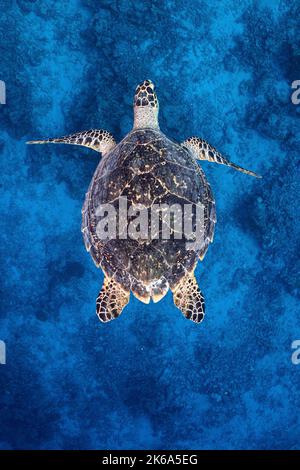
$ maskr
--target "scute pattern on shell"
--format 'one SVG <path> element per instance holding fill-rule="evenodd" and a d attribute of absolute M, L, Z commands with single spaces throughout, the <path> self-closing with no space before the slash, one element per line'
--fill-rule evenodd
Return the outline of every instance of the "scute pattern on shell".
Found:
<path fill-rule="evenodd" d="M 103 157 L 93 177 L 83 206 L 82 227 L 86 248 L 91 254 L 97 266 L 100 266 L 109 277 L 114 277 L 126 289 L 130 289 L 140 298 L 149 301 L 149 293 L 146 288 L 153 282 L 161 279 L 173 289 L 187 272 L 192 272 L 199 257 L 203 257 L 213 237 L 215 222 L 215 204 L 211 190 L 203 172 L 188 150 L 171 141 L 160 130 L 148 129 L 139 129 L 131 132 L 110 152 Z M 118 209 L 118 200 L 119 196 L 126 196 L 129 204 L 142 204 L 149 208 L 154 204 L 193 204 L 193 208 L 200 203 L 204 205 L 204 243 L 195 251 L 186 249 L 186 238 L 168 240 L 158 239 L 145 241 L 128 239 L 124 240 L 99 240 L 95 229 L 100 218 L 96 216 L 96 210 L 100 204 L 111 203 Z"/>

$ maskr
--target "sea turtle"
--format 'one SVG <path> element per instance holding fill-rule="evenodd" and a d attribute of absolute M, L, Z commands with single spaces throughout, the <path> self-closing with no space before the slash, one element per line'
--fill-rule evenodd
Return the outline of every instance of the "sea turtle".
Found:
<path fill-rule="evenodd" d="M 160 131 L 158 120 L 159 105 L 153 82 L 146 80 L 137 86 L 134 98 L 134 121 L 133 128 L 119 144 L 107 130 L 92 130 L 80 132 L 63 137 L 29 142 L 34 144 L 55 143 L 73 144 L 88 147 L 102 154 L 102 158 L 95 172 L 89 187 L 82 210 L 82 229 L 85 245 L 97 266 L 102 268 L 104 275 L 104 282 L 96 302 L 96 310 L 100 320 L 106 322 L 118 317 L 129 300 L 131 291 L 143 303 L 156 302 L 162 299 L 170 288 L 173 294 L 174 302 L 186 318 L 198 323 L 203 320 L 205 311 L 204 298 L 197 283 L 194 272 L 198 259 L 203 260 L 208 247 L 213 238 L 216 220 L 215 203 L 211 189 L 203 171 L 196 160 L 205 160 L 225 165 L 250 175 L 258 177 L 258 175 L 231 162 L 223 156 L 213 147 L 201 138 L 192 137 L 179 144 L 171 140 Z M 186 233 L 176 237 L 174 212 L 169 219 L 170 236 L 163 238 L 162 233 L 163 210 L 175 206 L 181 208 L 191 206 L 190 219 L 194 219 L 195 209 L 201 206 L 202 210 L 200 243 L 187 246 L 187 240 L 195 239 L 196 221 L 193 222 L 193 237 L 188 237 Z M 160 206 L 159 219 L 156 232 L 153 234 L 150 221 L 146 237 L 128 237 L 127 229 L 134 215 L 141 214 L 142 208 L 153 209 L 154 205 Z M 127 220 L 121 222 L 120 216 L 115 218 L 115 236 L 100 237 L 97 226 L 108 214 L 108 203 L 120 211 L 120 201 L 123 197 L 133 212 L 126 212 Z M 107 210 L 102 211 L 104 204 Z"/>

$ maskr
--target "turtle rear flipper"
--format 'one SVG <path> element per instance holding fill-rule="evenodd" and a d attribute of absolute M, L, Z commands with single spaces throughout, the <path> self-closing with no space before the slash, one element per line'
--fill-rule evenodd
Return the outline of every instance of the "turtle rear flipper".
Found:
<path fill-rule="evenodd" d="M 205 307 L 204 298 L 193 273 L 189 273 L 173 288 L 173 297 L 175 305 L 180 309 L 183 314 L 186 318 L 191 320 L 196 323 L 200 323 L 203 319 L 205 314 Z"/>
<path fill-rule="evenodd" d="M 130 292 L 125 290 L 119 283 L 112 278 L 105 277 L 103 285 L 100 291 L 96 301 L 96 311 L 99 318 L 101 322 L 107 322 L 112 320 L 118 317 L 121 313 L 124 307 L 128 304 L 130 296 Z"/>

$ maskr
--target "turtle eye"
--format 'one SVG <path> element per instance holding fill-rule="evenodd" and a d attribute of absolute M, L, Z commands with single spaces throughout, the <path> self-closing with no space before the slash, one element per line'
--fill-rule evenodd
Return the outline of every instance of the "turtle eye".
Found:
<path fill-rule="evenodd" d="M 151 90 L 154 90 L 154 85 L 152 81 L 150 80 L 145 80 L 144 84 L 148 87 L 150 87 Z"/>

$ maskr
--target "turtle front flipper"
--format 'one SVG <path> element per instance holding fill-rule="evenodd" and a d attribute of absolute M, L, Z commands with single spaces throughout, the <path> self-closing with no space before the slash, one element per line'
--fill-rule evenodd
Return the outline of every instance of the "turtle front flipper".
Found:
<path fill-rule="evenodd" d="M 222 155 L 212 146 L 204 140 L 200 138 L 196 137 L 191 137 L 184 141 L 181 145 L 191 151 L 195 158 L 199 160 L 205 160 L 216 163 L 228 166 L 246 174 L 259 178 L 261 178 L 261 176 L 249 170 L 243 168 L 236 164 L 231 162 Z"/>
<path fill-rule="evenodd" d="M 96 301 L 96 312 L 101 322 L 107 322 L 112 320 L 118 317 L 121 313 L 124 307 L 128 304 L 130 296 L 130 291 L 125 291 L 123 287 L 115 280 L 112 278 L 105 277 L 103 285 L 100 291 Z"/>
<path fill-rule="evenodd" d="M 173 289 L 172 288 L 174 302 L 177 307 L 183 314 L 186 318 L 191 320 L 196 323 L 200 323 L 203 319 L 205 314 L 205 307 L 204 298 L 200 289 L 197 283 L 194 273 L 189 273 L 179 281 Z"/>
<path fill-rule="evenodd" d="M 94 150 L 103 154 L 107 153 L 113 149 L 116 145 L 116 142 L 114 138 L 111 133 L 105 130 L 95 130 L 91 129 L 93 130 L 84 131 L 76 133 L 66 136 L 58 138 L 53 138 L 42 140 L 28 141 L 27 144 L 45 144 L 49 143 L 60 144 L 67 144 L 78 145 L 88 147 Z"/>

